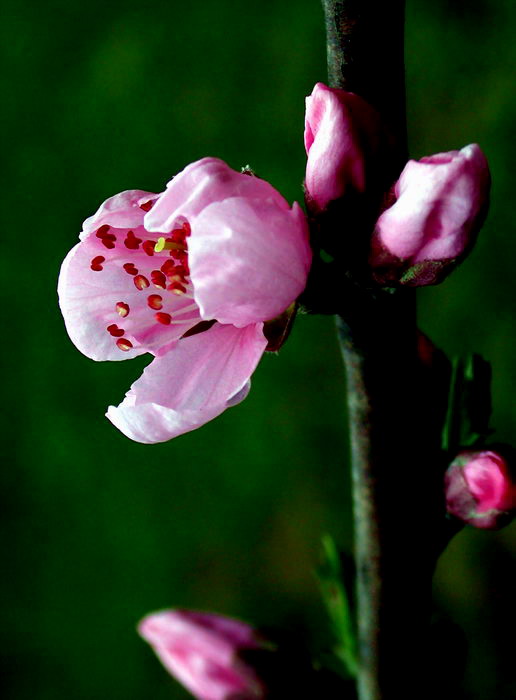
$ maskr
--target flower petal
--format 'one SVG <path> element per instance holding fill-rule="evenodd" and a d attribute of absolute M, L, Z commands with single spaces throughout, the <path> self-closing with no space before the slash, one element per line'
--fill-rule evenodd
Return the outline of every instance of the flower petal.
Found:
<path fill-rule="evenodd" d="M 70 251 L 62 265 L 58 286 L 59 299 L 67 330 L 73 342 L 82 353 L 95 360 L 121 360 L 136 356 L 148 351 L 157 354 L 172 341 L 176 340 L 201 320 L 195 305 L 188 296 L 178 296 L 153 284 L 152 270 L 156 268 L 159 272 L 161 264 L 169 257 L 156 255 L 150 257 L 138 249 L 129 249 L 122 243 L 128 231 L 110 228 L 117 238 L 113 248 L 106 248 L 93 233 Z M 133 347 L 126 351 L 118 346 L 120 329 Z M 172 319 L 168 326 L 155 320 L 157 311 Z M 149 238 L 142 227 L 131 229 L 137 238 Z M 117 310 L 119 304 L 125 305 L 128 311 L 127 316 L 121 316 Z M 136 285 L 139 275 L 148 286 L 140 289 Z M 161 304 L 150 305 L 151 298 L 163 300 Z M 108 331 L 114 326 L 115 337 Z"/>
<path fill-rule="evenodd" d="M 189 260 L 195 300 L 199 306 L 202 317 L 242 327 L 248 324 L 271 319 L 281 313 L 298 297 L 305 287 L 311 260 L 311 253 L 308 241 L 308 229 L 303 212 L 296 203 L 292 209 L 285 209 L 274 200 L 254 199 L 234 197 L 208 207 L 197 217 L 189 242 Z"/>
<path fill-rule="evenodd" d="M 145 369 L 143 374 L 132 386 L 123 402 L 117 407 L 110 406 L 106 416 L 128 437 L 141 443 L 153 443 L 165 441 L 201 426 L 221 413 L 230 405 L 234 405 L 235 395 L 242 399 L 249 379 L 264 351 L 267 343 L 262 331 L 262 324 L 255 324 L 239 329 L 232 326 L 216 324 L 207 331 L 182 339 L 166 354 L 157 358 Z"/>
<path fill-rule="evenodd" d="M 380 120 L 378 113 L 370 105 L 357 95 L 340 89 L 328 87 L 322 83 L 317 83 L 311 95 L 306 98 L 305 134 L 305 148 L 308 156 L 305 185 L 309 199 L 319 209 L 325 209 L 331 201 L 340 198 L 350 187 L 359 192 L 364 192 L 366 185 L 366 169 L 370 154 L 379 148 Z"/>
<path fill-rule="evenodd" d="M 188 688 L 195 697 L 205 700 L 223 700 L 230 697 L 261 698 L 265 697 L 265 689 L 256 674 L 254 668 L 238 657 L 240 651 L 261 648 L 253 629 L 247 625 L 239 621 L 212 614 L 178 610 L 165 610 L 148 616 L 142 620 L 138 628 L 141 635 L 152 647 L 167 670 Z"/>
<path fill-rule="evenodd" d="M 478 145 L 472 144 L 459 151 L 438 154 L 416 161 L 410 160 L 404 169 L 395 187 L 397 201 L 381 215 L 377 223 L 375 241 L 392 255 L 404 260 L 410 259 L 412 264 L 427 260 L 447 260 L 459 257 L 471 242 L 482 222 L 487 203 L 490 178 L 486 159 Z"/>
<path fill-rule="evenodd" d="M 81 240 L 85 238 L 90 233 L 96 230 L 101 226 L 107 224 L 114 227 L 121 228 L 131 228 L 141 226 L 145 215 L 145 210 L 140 207 L 150 201 L 154 201 L 158 195 L 154 193 L 138 190 L 127 190 L 113 196 L 104 201 L 95 214 L 84 221 L 83 226 L 83 231 L 80 236 Z"/>
<path fill-rule="evenodd" d="M 260 178 L 240 173 L 232 169 L 223 161 L 217 158 L 207 157 L 189 165 L 168 183 L 166 191 L 161 194 L 145 218 L 145 227 L 150 231 L 169 232 L 174 228 L 178 219 L 185 218 L 192 223 L 191 219 L 196 216 L 206 207 L 215 202 L 219 202 L 231 197 L 253 197 L 269 199 L 277 203 L 278 207 L 288 209 L 288 204 L 280 194 L 268 183 Z"/>

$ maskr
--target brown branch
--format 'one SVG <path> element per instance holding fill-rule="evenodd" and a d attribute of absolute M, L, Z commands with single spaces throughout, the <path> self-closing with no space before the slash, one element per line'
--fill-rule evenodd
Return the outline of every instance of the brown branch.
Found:
<path fill-rule="evenodd" d="M 339 87 L 358 94 L 378 109 L 396 140 L 400 169 L 406 161 L 406 127 L 404 49 L 404 0 L 323 0 L 327 40 L 328 75 L 330 87 Z"/>
<path fill-rule="evenodd" d="M 439 533 L 444 518 L 441 480 L 437 396 L 431 381 L 423 371 L 418 361 L 415 291 L 406 289 L 392 294 L 380 290 L 374 295 L 360 293 L 337 304 L 346 310 L 339 318 L 339 333 L 346 370 L 352 456 L 359 649 L 358 691 L 360 700 L 422 700 L 429 692 L 428 647 L 432 574 L 441 545 Z M 329 85 L 356 92 L 376 107 L 396 140 L 390 171 L 396 178 L 407 158 L 403 44 L 404 0 L 323 0 L 327 28 Z"/>

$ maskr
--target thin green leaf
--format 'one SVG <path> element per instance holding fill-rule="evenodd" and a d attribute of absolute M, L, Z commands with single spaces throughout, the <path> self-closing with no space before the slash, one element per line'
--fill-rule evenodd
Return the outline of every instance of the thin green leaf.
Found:
<path fill-rule="evenodd" d="M 333 652 L 349 676 L 356 677 L 357 667 L 356 638 L 354 621 L 348 595 L 343 580 L 339 553 L 331 536 L 325 535 L 322 539 L 323 556 L 321 565 L 317 568 L 317 575 L 324 602 L 329 616 L 336 641 Z"/>

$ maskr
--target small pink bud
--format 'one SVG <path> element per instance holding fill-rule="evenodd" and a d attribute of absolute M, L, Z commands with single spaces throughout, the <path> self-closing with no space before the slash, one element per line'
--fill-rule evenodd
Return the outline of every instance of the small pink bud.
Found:
<path fill-rule="evenodd" d="M 306 108 L 304 141 L 308 158 L 307 163 L 305 184 L 308 202 L 317 210 L 324 210 L 332 200 L 339 199 L 350 188 L 363 194 L 366 187 L 366 166 L 369 154 L 377 145 L 379 140 L 380 122 L 379 115 L 368 103 L 358 96 L 340 89 L 330 88 L 322 83 L 317 83 L 311 95 L 306 98 Z"/>
<path fill-rule="evenodd" d="M 471 144 L 458 151 L 452 151 L 423 158 L 419 161 L 409 160 L 394 188 L 394 203 L 386 209 L 378 219 L 373 237 L 370 261 L 375 279 L 382 284 L 390 286 L 402 285 L 421 286 L 440 282 L 472 245 L 485 217 L 487 210 L 490 182 L 489 168 L 485 157 L 478 145 Z"/>
<path fill-rule="evenodd" d="M 452 463 L 445 474 L 445 489 L 447 509 L 450 514 L 475 527 L 485 529 L 497 529 L 507 524 L 514 515 L 516 507 L 516 486 L 512 478 L 507 460 L 499 452 L 487 451 L 465 451 L 459 454 Z"/>
<path fill-rule="evenodd" d="M 265 688 L 252 667 L 239 658 L 239 652 L 263 648 L 264 644 L 253 629 L 242 622 L 214 614 L 180 610 L 166 610 L 146 616 L 140 623 L 138 629 L 139 633 L 152 647 L 166 669 L 190 691 L 193 696 L 201 700 L 227 700 L 234 697 L 243 700 L 257 700 L 265 697 Z"/>

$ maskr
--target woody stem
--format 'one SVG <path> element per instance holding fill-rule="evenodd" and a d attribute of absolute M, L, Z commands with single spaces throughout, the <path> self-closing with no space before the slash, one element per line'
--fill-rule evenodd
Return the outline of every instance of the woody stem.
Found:
<path fill-rule="evenodd" d="M 428 435 L 426 427 L 432 409 L 418 396 L 419 376 L 415 295 L 413 290 L 402 290 L 393 294 L 378 292 L 374 297 L 364 294 L 341 305 L 348 310 L 338 317 L 339 336 L 346 369 L 351 449 L 354 509 L 359 665 L 357 681 L 359 700 L 401 700 L 425 697 L 424 681 L 431 601 L 431 581 L 437 555 L 431 525 L 438 520 L 439 484 L 424 482 L 425 467 L 438 455 L 439 446 L 434 434 Z M 395 145 L 390 166 L 392 181 L 397 177 L 407 157 L 405 103 L 403 36 L 404 30 L 404 0 L 323 0 L 327 35 L 329 85 L 355 92 L 376 107 L 394 137 Z"/>

